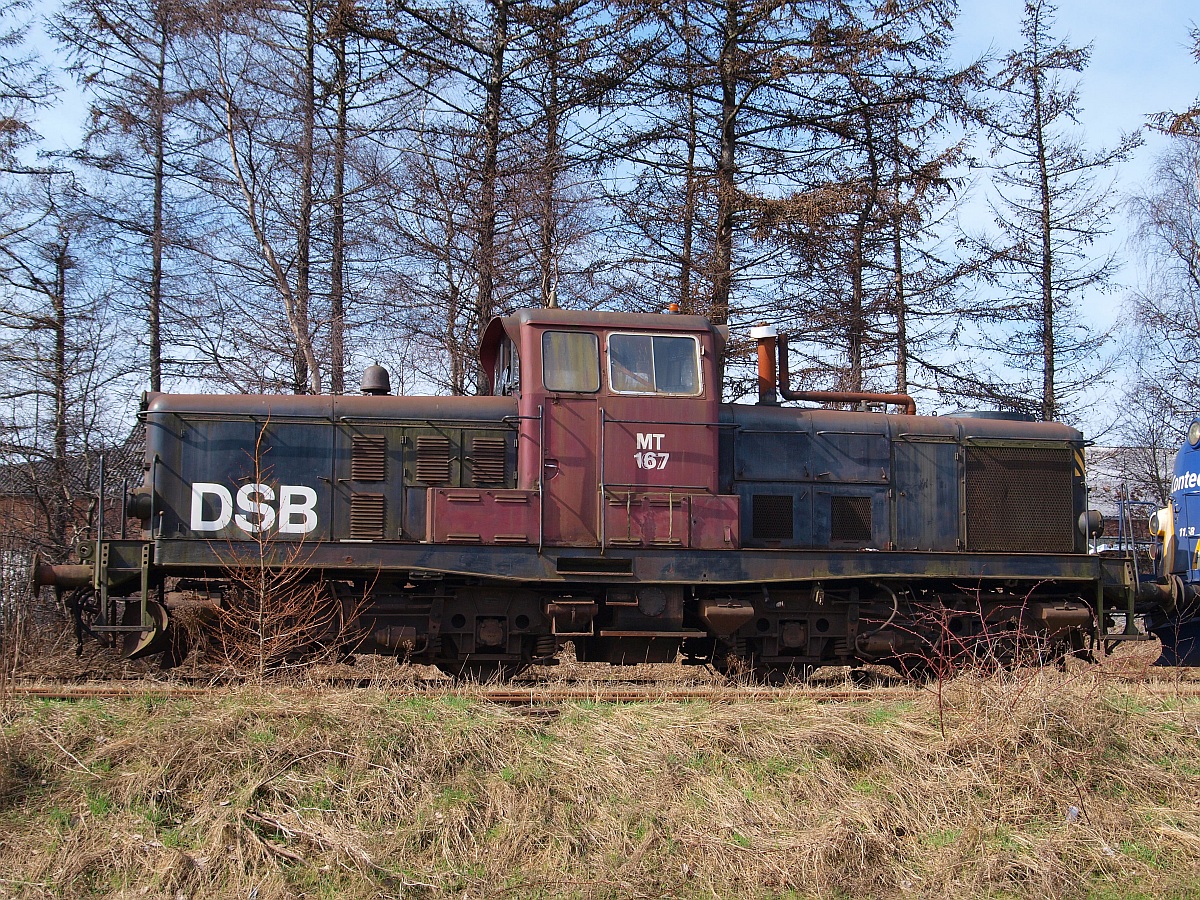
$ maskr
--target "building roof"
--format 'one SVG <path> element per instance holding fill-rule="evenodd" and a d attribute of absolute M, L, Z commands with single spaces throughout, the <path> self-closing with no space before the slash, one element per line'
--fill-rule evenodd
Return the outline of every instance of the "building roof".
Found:
<path fill-rule="evenodd" d="M 91 449 L 84 453 L 71 454 L 66 461 L 68 491 L 73 494 L 94 492 L 99 489 L 100 462 L 103 457 L 106 496 L 119 496 L 122 484 L 128 479 L 131 487 L 140 484 L 144 468 L 145 438 L 145 425 L 140 420 L 120 446 Z M 47 458 L 10 459 L 8 463 L 0 465 L 0 496 L 32 496 L 54 481 L 55 463 Z"/>

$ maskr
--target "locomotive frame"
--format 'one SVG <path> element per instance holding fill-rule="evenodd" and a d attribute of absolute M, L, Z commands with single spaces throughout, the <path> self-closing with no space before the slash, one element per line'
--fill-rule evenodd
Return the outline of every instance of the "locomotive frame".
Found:
<path fill-rule="evenodd" d="M 912 674 L 985 656 L 1011 663 L 1026 638 L 1054 657 L 1133 637 L 1139 594 L 1131 560 L 1091 556 L 1082 433 L 1061 424 L 975 416 L 919 416 L 906 395 L 793 391 L 788 383 L 786 338 L 759 328 L 759 397 L 754 405 L 720 401 L 727 331 L 701 317 L 536 309 L 493 320 L 484 333 L 480 354 L 491 397 L 391 397 L 373 371 L 363 396 L 224 396 L 147 394 L 140 415 L 147 427 L 146 476 L 127 504 L 145 530 L 139 539 L 115 541 L 101 532 L 80 564 L 35 566 L 34 582 L 90 594 L 100 615 L 89 630 L 104 638 L 124 637 L 127 656 L 147 655 L 169 646 L 173 608 L 186 601 L 229 604 L 229 570 L 248 560 L 328 585 L 354 650 L 403 654 L 456 673 L 509 674 L 533 662 L 549 663 L 568 639 L 580 659 L 624 663 L 684 660 L 773 681 L 826 664 L 885 663 Z M 783 406 L 780 398 L 859 405 L 853 410 Z M 1115 606 L 1126 610 L 1123 632 L 1110 633 Z"/>

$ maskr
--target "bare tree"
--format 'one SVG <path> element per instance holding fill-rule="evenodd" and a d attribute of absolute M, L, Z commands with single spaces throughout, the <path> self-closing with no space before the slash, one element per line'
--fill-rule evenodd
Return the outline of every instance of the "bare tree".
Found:
<path fill-rule="evenodd" d="M 513 19 L 514 0 L 485 0 L 473 5 L 426 3 L 398 0 L 377 15 L 361 14 L 354 27 L 359 34 L 380 44 L 403 51 L 403 63 L 409 68 L 402 74 L 426 95 L 422 114 L 437 132 L 457 131 L 463 136 L 470 136 L 474 146 L 469 154 L 474 182 L 473 261 L 473 302 L 461 329 L 472 336 L 472 349 L 489 320 L 501 306 L 497 297 L 500 249 L 504 239 L 500 197 L 507 104 L 506 89 L 511 90 L 513 67 L 510 47 L 519 38 L 520 24 Z"/>
<path fill-rule="evenodd" d="M 1164 112 L 1155 114 L 1150 117 L 1152 126 L 1173 135 L 1196 138 L 1200 137 L 1200 96 L 1193 103 L 1187 110 L 1180 112 Z M 1200 62 L 1200 27 L 1193 26 L 1190 32 L 1192 43 L 1192 55 Z"/>
<path fill-rule="evenodd" d="M 22 155 L 39 137 L 34 128 L 34 121 L 38 111 L 52 103 L 56 89 L 49 72 L 24 44 L 29 25 L 25 20 L 30 9 L 30 0 L 15 0 L 0 10 L 0 250 L 17 246 L 24 230 L 36 224 L 45 213 L 37 195 L 37 177 L 44 175 L 46 167 L 32 163 Z"/>
<path fill-rule="evenodd" d="M 19 157 L 19 152 L 38 138 L 32 122 L 36 112 L 51 103 L 56 91 L 50 74 L 34 53 L 25 48 L 30 0 L 11 0 L 0 13 L 0 172 L 9 174 L 28 170 Z"/>
<path fill-rule="evenodd" d="M 244 244 L 232 247 L 239 255 L 228 260 L 247 272 L 258 268 L 256 281 L 280 302 L 286 325 L 284 351 L 291 358 L 291 390 L 321 393 L 324 369 L 317 354 L 314 323 L 311 314 L 311 237 L 313 182 L 314 88 L 313 84 L 314 26 L 311 0 L 300 0 L 286 11 L 252 7 L 235 11 L 235 20 L 214 15 L 202 21 L 203 64 L 192 71 L 198 103 L 194 124 L 210 152 L 206 157 L 213 193 L 238 224 Z"/>
<path fill-rule="evenodd" d="M 625 217 L 628 263 L 650 269 L 650 284 L 631 284 L 636 300 L 650 307 L 670 298 L 686 311 L 703 313 L 724 324 L 749 301 L 734 298 L 764 258 L 776 255 L 778 249 L 748 241 L 757 188 L 775 182 L 772 192 L 798 189 L 812 149 L 797 139 L 797 112 L 812 91 L 817 69 L 811 54 L 815 32 L 821 29 L 821 13 L 814 4 L 786 0 L 687 0 L 676 5 L 644 5 L 657 31 L 642 43 L 663 48 L 635 66 L 621 93 L 623 103 L 638 110 L 610 139 L 605 156 L 631 171 L 631 186 L 614 197 Z M 824 49 L 833 58 L 843 51 L 841 34 L 832 28 Z M 671 286 L 661 289 L 665 277 Z"/>
<path fill-rule="evenodd" d="M 206 281 L 204 302 L 194 304 L 185 347 L 191 355 L 214 366 L 219 380 L 240 390 L 345 391 L 345 360 L 368 340 L 370 330 L 382 320 L 382 288 L 377 269 L 395 260 L 388 235 L 378 234 L 379 210 L 395 180 L 394 121 L 408 113 L 403 91 L 393 91 L 377 47 L 368 47 L 350 25 L 357 11 L 353 4 L 308 0 L 273 5 L 252 0 L 223 5 L 217 0 L 195 9 L 188 45 L 193 61 L 187 74 L 192 101 L 186 110 L 194 147 L 186 162 L 191 177 L 204 191 L 208 205 L 199 220 L 208 232 L 196 251 L 199 274 Z"/>
<path fill-rule="evenodd" d="M 146 319 L 149 383 L 151 391 L 162 391 L 163 371 L 165 263 L 171 241 L 169 220 L 177 231 L 183 215 L 170 216 L 168 183 L 177 188 L 182 183 L 174 122 L 176 108 L 189 100 L 178 79 L 180 40 L 190 21 L 175 0 L 73 0 L 52 18 L 50 33 L 67 52 L 72 71 L 90 98 L 89 123 L 83 148 L 73 155 L 81 162 L 119 179 L 120 186 L 104 205 L 95 205 L 93 212 L 119 226 L 117 234 L 133 241 L 125 266 L 134 295 L 127 304 Z"/>
<path fill-rule="evenodd" d="M 1114 253 L 1095 254 L 1094 244 L 1112 230 L 1111 217 L 1117 201 L 1111 184 L 1097 181 L 1141 143 L 1137 134 L 1126 135 L 1114 148 L 1091 152 L 1076 133 L 1080 104 L 1078 85 L 1065 79 L 1084 71 L 1090 56 L 1090 46 L 1076 47 L 1054 37 L 1054 7 L 1043 0 L 1027 0 L 1022 28 L 1024 45 L 1006 55 L 994 82 L 1000 97 L 990 123 L 997 198 L 992 203 L 997 235 L 975 240 L 991 259 L 990 286 L 994 291 L 978 314 L 988 331 L 982 347 L 1026 379 L 1011 380 L 998 393 L 1007 394 L 1012 405 L 1028 409 L 1047 421 L 1072 412 L 1072 400 L 1097 377 L 1098 352 L 1109 338 L 1089 326 L 1079 313 L 1086 296 L 1113 289 L 1118 263 Z"/>
<path fill-rule="evenodd" d="M 479 336 L 491 317 L 517 307 L 548 302 L 557 278 L 565 277 L 592 290 L 597 269 L 591 251 L 600 244 L 598 222 L 588 221 L 586 210 L 598 192 L 584 184 L 588 130 L 603 127 L 594 107 L 610 88 L 612 74 L 604 69 L 615 51 L 621 16 L 598 0 L 418 2 L 402 0 L 362 10 L 352 29 L 387 52 L 394 61 L 394 76 L 410 85 L 417 103 L 407 141 L 401 145 L 403 175 L 395 171 L 388 221 L 397 247 L 397 281 L 406 284 L 396 318 L 410 324 L 424 346 L 438 346 L 446 356 L 425 366 L 434 381 L 454 392 L 472 393 L 483 384 L 476 362 Z"/>
<path fill-rule="evenodd" d="M 522 289 L 544 306 L 559 296 L 557 285 L 563 282 L 565 300 L 579 306 L 602 302 L 607 294 L 601 282 L 606 260 L 603 213 L 598 212 L 602 195 L 595 178 L 596 162 L 592 133 L 606 121 L 601 111 L 621 78 L 622 65 L 628 54 L 628 33 L 636 28 L 637 14 L 597 0 L 550 0 L 517 7 L 522 42 L 514 48 L 521 62 L 514 88 L 515 102 L 511 104 L 513 158 L 509 192 L 517 204 L 515 242 L 521 249 L 516 256 L 536 260 L 536 269 L 521 265 L 515 274 L 522 283 L 535 278 L 534 290 Z"/>
<path fill-rule="evenodd" d="M 895 28 L 907 38 L 889 54 L 864 48 L 865 59 L 846 68 L 843 94 L 830 93 L 830 121 L 822 127 L 841 136 L 843 148 L 829 163 L 828 177 L 837 188 L 820 221 L 794 231 L 799 279 L 807 279 L 813 301 L 798 304 L 799 331 L 805 338 L 797 347 L 812 380 L 832 380 L 835 387 L 858 391 L 868 384 L 908 391 L 910 367 L 946 343 L 948 316 L 964 266 L 945 257 L 939 238 L 963 184 L 953 171 L 962 160 L 965 138 L 951 139 L 951 126 L 972 117 L 971 90 L 979 80 L 980 67 L 946 68 L 938 60 L 949 39 L 948 24 L 934 5 Z"/>
<path fill-rule="evenodd" d="M 1128 200 L 1135 247 L 1142 264 L 1138 287 L 1126 295 L 1125 306 L 1131 326 L 1127 339 L 1136 364 L 1125 404 L 1122 428 L 1133 442 L 1171 446 L 1179 442 L 1197 408 L 1196 398 L 1200 393 L 1200 138 L 1177 136 L 1170 147 L 1158 156 L 1150 184 Z"/>
<path fill-rule="evenodd" d="M 23 526 L 53 557 L 62 558 L 87 521 L 88 506 L 92 499 L 94 451 L 116 444 L 131 392 L 124 379 L 129 367 L 121 349 L 129 345 L 129 335 L 121 333 L 111 307 L 112 285 L 94 265 L 96 233 L 89 228 L 89 220 L 76 214 L 72 185 L 43 178 L 43 217 L 20 234 L 20 240 L 0 247 L 0 395 L 5 426 L 0 435 L 0 458 L 12 473 L 20 475 L 30 502 L 25 506 L 31 518 Z"/>
<path fill-rule="evenodd" d="M 640 107 L 612 145 L 611 155 L 632 173 L 631 189 L 616 196 L 628 233 L 628 260 L 658 279 L 641 290 L 647 306 L 665 297 L 724 322 L 750 316 L 784 322 L 794 331 L 811 331 L 814 347 L 838 330 L 843 360 L 813 362 L 824 372 L 831 363 L 841 367 L 844 384 L 862 383 L 864 357 L 894 324 L 894 305 L 888 301 L 895 255 L 882 226 L 892 218 L 897 161 L 910 172 L 911 159 L 891 151 L 909 142 L 926 149 L 949 118 L 934 122 L 932 110 L 951 101 L 953 71 L 941 63 L 952 30 L 955 5 L 941 0 L 895 5 L 807 3 L 800 0 L 689 0 L 667 7 L 648 5 L 661 29 L 663 49 L 635 71 L 622 98 Z M 921 168 L 928 185 L 933 162 Z M 896 138 L 895 122 L 908 131 Z M 879 337 L 868 334 L 879 321 Z"/>

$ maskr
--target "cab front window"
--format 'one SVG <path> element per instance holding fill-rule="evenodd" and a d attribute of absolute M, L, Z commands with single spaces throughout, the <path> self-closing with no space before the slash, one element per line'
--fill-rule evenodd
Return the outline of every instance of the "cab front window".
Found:
<path fill-rule="evenodd" d="M 682 395 L 691 396 L 699 394 L 699 347 L 695 337 L 640 334 L 611 334 L 608 339 L 609 380 L 612 390 L 617 393 Z"/>

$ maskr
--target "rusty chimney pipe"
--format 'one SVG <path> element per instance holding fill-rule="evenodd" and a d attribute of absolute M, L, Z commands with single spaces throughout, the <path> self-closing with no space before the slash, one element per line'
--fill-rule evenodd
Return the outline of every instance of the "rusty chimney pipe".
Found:
<path fill-rule="evenodd" d="M 764 325 L 752 328 L 751 337 L 757 341 L 757 349 L 759 405 L 780 405 L 776 393 L 776 365 L 775 361 L 777 330 L 772 326 Z"/>

